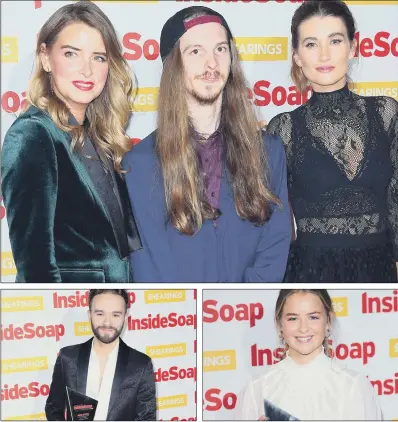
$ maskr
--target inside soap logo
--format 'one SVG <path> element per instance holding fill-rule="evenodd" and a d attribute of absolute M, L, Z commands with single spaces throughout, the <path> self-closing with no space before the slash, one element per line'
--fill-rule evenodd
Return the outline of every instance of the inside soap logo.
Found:
<path fill-rule="evenodd" d="M 205 300 L 203 303 L 203 322 L 208 323 L 213 323 L 219 320 L 224 322 L 239 321 L 245 321 L 249 322 L 250 327 L 254 327 L 258 321 L 262 319 L 264 315 L 264 309 L 261 303 L 246 303 L 230 305 L 231 304 L 223 304 L 219 306 L 218 300 Z"/>
<path fill-rule="evenodd" d="M 5 36 L 7 37 L 1 37 L 1 63 L 14 63 L 18 62 L 18 38 L 16 37 L 9 37 Z"/>
<path fill-rule="evenodd" d="M 238 37 L 234 39 L 241 61 L 278 61 L 287 60 L 288 56 L 288 37 Z"/>
<path fill-rule="evenodd" d="M 358 57 L 359 55 L 365 58 L 368 58 L 374 56 L 380 58 L 386 57 L 391 55 L 398 58 L 398 37 L 394 37 L 390 32 L 384 31 L 379 31 L 374 35 L 370 37 L 363 37 L 360 31 L 355 34 L 355 38 L 357 43 L 356 53 L 355 56 Z"/>

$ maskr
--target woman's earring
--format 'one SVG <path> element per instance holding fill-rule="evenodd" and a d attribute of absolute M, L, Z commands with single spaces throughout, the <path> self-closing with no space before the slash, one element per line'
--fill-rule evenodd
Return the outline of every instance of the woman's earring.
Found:
<path fill-rule="evenodd" d="M 324 337 L 329 338 L 331 335 L 331 331 L 328 327 L 327 331 L 327 335 Z"/>

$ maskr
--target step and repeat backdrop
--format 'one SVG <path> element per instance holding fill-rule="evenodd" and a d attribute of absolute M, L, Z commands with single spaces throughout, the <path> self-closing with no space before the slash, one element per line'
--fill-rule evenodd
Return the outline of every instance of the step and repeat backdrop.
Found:
<path fill-rule="evenodd" d="M 46 420 L 44 408 L 50 387 L 57 354 L 62 347 L 85 342 L 92 337 L 91 325 L 88 320 L 88 290 L 7 290 L 1 292 L 1 420 Z M 196 290 L 129 290 L 129 318 L 121 337 L 126 344 L 150 356 L 154 366 L 157 395 L 157 420 L 196 420 Z"/>
<path fill-rule="evenodd" d="M 273 321 L 276 301 L 279 291 L 275 290 L 203 290 L 203 420 L 233 420 L 238 403 L 239 394 L 251 379 L 261 376 L 268 366 L 275 364 L 280 360 L 283 350 Z M 336 360 L 350 368 L 368 376 L 379 399 L 385 420 L 398 420 L 398 290 L 329 290 L 337 319 L 332 330 L 332 349 Z"/>
<path fill-rule="evenodd" d="M 128 131 L 134 144 L 154 130 L 156 115 L 156 103 L 161 67 L 159 51 L 159 39 L 162 26 L 169 17 L 182 8 L 194 5 L 203 5 L 213 8 L 224 15 L 235 37 L 248 81 L 249 95 L 257 111 L 259 120 L 269 121 L 276 114 L 294 109 L 308 99 L 310 93 L 298 94 L 289 77 L 291 52 L 290 43 L 290 24 L 293 13 L 303 0 L 177 0 L 119 1 L 97 1 L 114 24 L 123 47 L 124 54 L 137 78 L 139 90 L 134 103 L 134 116 Z M 48 17 L 60 7 L 71 2 L 36 0 L 16 1 L 1 1 L 2 18 L 1 55 L 2 70 L 1 75 L 1 140 L 19 113 L 25 100 L 27 84 L 33 69 L 36 35 Z M 379 1 L 347 1 L 357 21 L 358 30 L 356 37 L 358 42 L 357 57 L 351 62 L 351 79 L 357 83 L 351 88 L 362 95 L 387 95 L 398 99 L 398 68 L 397 64 L 398 50 L 398 1 Z M 11 251 L 3 203 L 1 201 L 1 259 L 2 281 L 14 281 L 16 272 Z"/>

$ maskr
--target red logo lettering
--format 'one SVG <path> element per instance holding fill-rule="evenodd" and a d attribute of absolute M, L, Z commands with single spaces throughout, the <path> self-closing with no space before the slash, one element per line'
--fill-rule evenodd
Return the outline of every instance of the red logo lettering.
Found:
<path fill-rule="evenodd" d="M 152 314 L 148 314 L 148 316 L 144 318 L 138 319 L 133 319 L 130 315 L 128 318 L 128 330 L 135 330 L 133 331 L 142 330 L 162 328 L 172 328 L 177 327 L 190 326 L 196 329 L 196 314 L 180 315 L 174 312 L 173 312 L 166 316 L 162 316 L 158 313 L 156 316 L 152 316 Z"/>
<path fill-rule="evenodd" d="M 6 213 L 6 210 L 3 204 L 3 197 L 0 197 L 0 220 L 1 220 L 5 217 Z"/>
<path fill-rule="evenodd" d="M 66 308 L 87 307 L 89 304 L 89 292 L 88 290 L 83 293 L 80 291 L 76 291 L 74 295 L 65 296 L 60 294 L 56 292 L 53 295 L 53 308 Z M 129 307 L 136 302 L 136 296 L 134 292 L 128 292 L 128 307 Z"/>
<path fill-rule="evenodd" d="M 1 100 L 1 104 L 3 111 L 4 111 L 8 113 L 15 113 L 25 107 L 28 102 L 25 98 L 26 96 L 26 92 L 22 92 L 21 97 L 21 99 L 19 96 L 16 92 L 12 91 L 7 91 L 2 95 Z"/>
<path fill-rule="evenodd" d="M 37 326 L 33 323 L 26 323 L 21 327 L 14 327 L 13 323 L 8 326 L 3 328 L 1 324 L 0 335 L 0 341 L 10 340 L 14 340 L 29 339 L 49 337 L 50 338 L 55 337 L 55 341 L 59 341 L 61 337 L 65 335 L 65 328 L 63 324 L 42 326 L 40 325 Z"/>
<path fill-rule="evenodd" d="M 251 363 L 253 367 L 262 366 L 266 365 L 269 366 L 278 363 L 281 359 L 284 353 L 284 348 L 277 348 L 273 350 L 269 348 L 262 349 L 258 349 L 257 344 L 253 344 L 251 347 Z"/>
<path fill-rule="evenodd" d="M 218 321 L 219 319 L 224 322 L 229 322 L 235 319 L 237 321 L 249 321 L 251 327 L 255 326 L 257 320 L 261 320 L 264 314 L 264 309 L 262 303 L 239 304 L 235 305 L 223 304 L 218 311 L 217 306 L 218 302 L 215 300 L 207 300 L 203 302 L 203 321 L 207 323 L 212 323 Z"/>
<path fill-rule="evenodd" d="M 34 0 L 34 8 L 37 9 L 42 7 L 42 0 Z"/>
<path fill-rule="evenodd" d="M 32 397 L 45 396 L 49 396 L 50 386 L 47 384 L 41 384 L 38 382 L 30 382 L 27 387 L 25 386 L 18 386 L 20 385 L 15 383 L 13 387 L 9 387 L 8 384 L 4 384 L 1 390 L 1 401 L 14 400 L 23 399 Z"/>
<path fill-rule="evenodd" d="M 233 393 L 229 392 L 230 393 L 223 394 L 220 389 L 213 388 L 206 391 L 204 397 L 204 405 L 203 409 L 209 411 L 219 411 L 222 407 L 228 410 L 232 410 L 236 407 L 237 399 L 237 395 Z"/>
<path fill-rule="evenodd" d="M 383 313 L 398 312 L 398 290 L 394 290 L 392 293 L 392 296 L 376 297 L 369 297 L 367 292 L 363 293 L 361 297 L 362 297 L 362 313 L 366 314 L 369 313 Z"/>
<path fill-rule="evenodd" d="M 253 88 L 253 91 L 249 89 L 249 99 L 253 101 L 256 106 L 264 107 L 270 105 L 271 103 L 276 106 L 281 106 L 287 104 L 292 106 L 296 105 L 296 106 L 304 104 L 309 99 L 310 88 L 303 93 L 300 93 L 294 85 L 287 88 L 279 86 L 269 89 L 271 87 L 271 83 L 265 80 L 261 80 L 256 82 Z"/>
<path fill-rule="evenodd" d="M 130 140 L 133 146 L 134 145 L 135 145 L 139 143 L 142 139 L 140 138 L 130 138 Z"/>
<path fill-rule="evenodd" d="M 382 380 L 374 380 L 370 381 L 372 385 L 376 390 L 378 395 L 389 395 L 398 394 L 398 372 L 394 374 L 394 378 Z"/>
<path fill-rule="evenodd" d="M 163 382 L 174 381 L 179 379 L 183 380 L 184 379 L 193 379 L 196 383 L 197 375 L 197 371 L 196 367 L 182 368 L 177 367 L 179 366 L 173 366 L 168 369 L 164 370 L 160 368 L 155 371 L 155 382 Z"/>
<path fill-rule="evenodd" d="M 129 32 L 124 35 L 122 41 L 123 45 L 128 51 L 124 52 L 123 57 L 127 60 L 139 60 L 143 55 L 146 60 L 155 60 L 159 57 L 160 51 L 160 47 L 158 41 L 154 39 L 149 39 L 141 42 L 142 35 L 135 32 Z"/>
<path fill-rule="evenodd" d="M 385 57 L 391 54 L 391 55 L 398 58 L 398 37 L 390 39 L 391 33 L 384 31 L 380 31 L 373 36 L 373 38 L 360 38 L 360 32 L 355 33 L 355 38 L 357 42 L 357 47 L 355 57 L 357 57 L 360 55 L 365 58 L 374 56 L 379 57 Z"/>
<path fill-rule="evenodd" d="M 335 349 L 331 348 L 331 357 L 335 357 L 340 360 L 351 359 L 362 359 L 364 365 L 368 363 L 369 359 L 375 356 L 376 351 L 376 347 L 375 343 L 371 341 L 372 342 L 354 342 L 349 345 L 341 343 L 336 346 Z M 328 343 L 331 345 L 331 342 Z"/>

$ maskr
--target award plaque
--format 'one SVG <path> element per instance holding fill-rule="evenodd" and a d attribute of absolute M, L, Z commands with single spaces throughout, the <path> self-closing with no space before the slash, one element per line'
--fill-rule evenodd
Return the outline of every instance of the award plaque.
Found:
<path fill-rule="evenodd" d="M 265 416 L 267 421 L 297 421 L 300 420 L 291 415 L 271 402 L 265 399 L 264 400 Z"/>
<path fill-rule="evenodd" d="M 92 398 L 70 388 L 66 387 L 67 398 L 69 411 L 71 415 L 72 421 L 93 421 L 98 403 L 98 401 Z"/>

